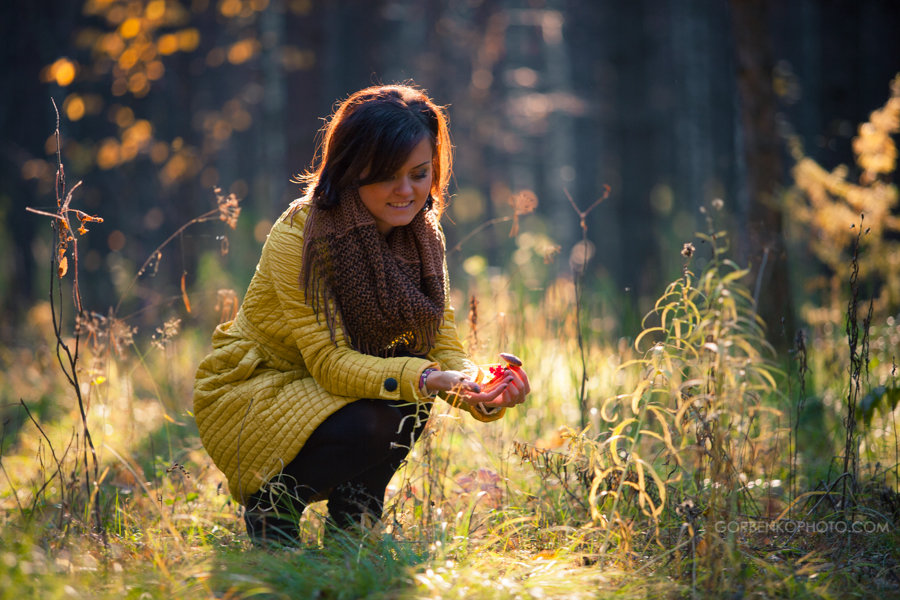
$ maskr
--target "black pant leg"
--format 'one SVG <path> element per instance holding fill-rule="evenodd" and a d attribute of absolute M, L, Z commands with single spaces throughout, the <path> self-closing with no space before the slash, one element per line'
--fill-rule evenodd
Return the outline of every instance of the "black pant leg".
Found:
<path fill-rule="evenodd" d="M 360 399 L 335 412 L 316 429 L 295 459 L 251 497 L 244 517 L 248 532 L 255 541 L 273 539 L 280 543 L 295 543 L 298 533 L 297 522 L 307 503 L 328 496 L 331 519 L 342 528 L 359 522 L 362 514 L 369 513 L 380 519 L 386 486 L 421 433 L 431 408 L 431 403 L 413 404 L 370 399 Z"/>
<path fill-rule="evenodd" d="M 387 486 L 394 474 L 402 465 L 412 447 L 423 431 L 431 407 L 430 403 L 417 405 L 394 405 L 400 415 L 392 447 L 380 462 L 364 470 L 349 480 L 335 487 L 328 498 L 329 515 L 333 523 L 343 529 L 361 524 L 364 514 L 378 520 L 382 514 L 385 494 Z"/>

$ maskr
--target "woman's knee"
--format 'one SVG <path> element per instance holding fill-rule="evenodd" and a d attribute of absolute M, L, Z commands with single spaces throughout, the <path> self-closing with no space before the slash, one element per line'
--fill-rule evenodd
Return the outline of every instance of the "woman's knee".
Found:
<path fill-rule="evenodd" d="M 369 399 L 361 399 L 346 406 L 336 413 L 337 418 L 333 424 L 337 430 L 337 434 L 354 444 L 360 446 L 360 450 L 381 454 L 399 446 L 409 446 L 413 440 L 412 435 L 415 428 L 417 419 L 427 418 L 404 406 L 399 406 L 383 400 Z"/>

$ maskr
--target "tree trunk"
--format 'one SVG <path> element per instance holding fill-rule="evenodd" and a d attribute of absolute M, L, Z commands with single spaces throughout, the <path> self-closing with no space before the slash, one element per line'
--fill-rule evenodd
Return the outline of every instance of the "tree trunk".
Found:
<path fill-rule="evenodd" d="M 778 187 L 783 175 L 781 144 L 776 127 L 776 97 L 773 85 L 774 60 L 769 28 L 772 0 L 731 0 L 731 6 L 743 142 L 743 157 L 745 164 L 745 194 L 741 212 L 745 220 L 737 240 L 737 257 L 740 263 L 750 263 L 754 296 L 758 302 L 758 313 L 767 323 L 769 340 L 778 348 L 788 347 L 794 335 L 794 319 L 789 282 Z"/>

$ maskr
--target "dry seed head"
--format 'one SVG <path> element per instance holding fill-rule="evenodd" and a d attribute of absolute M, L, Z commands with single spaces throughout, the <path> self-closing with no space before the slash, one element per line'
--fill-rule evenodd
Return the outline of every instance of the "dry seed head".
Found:
<path fill-rule="evenodd" d="M 156 329 L 156 333 L 152 337 L 154 346 L 161 348 L 165 348 L 168 343 L 180 333 L 181 325 L 181 318 L 174 317 L 164 322 L 163 326 Z"/>
<path fill-rule="evenodd" d="M 540 246 L 536 249 L 537 253 L 542 257 L 544 264 L 551 264 L 555 259 L 555 257 L 561 252 L 561 246 L 551 243 L 547 243 L 547 244 Z"/>
<path fill-rule="evenodd" d="M 137 332 L 137 328 L 129 325 L 122 319 L 112 318 L 109 324 L 109 328 L 110 344 L 118 356 L 123 356 L 126 348 L 133 344 L 133 335 Z"/>
<path fill-rule="evenodd" d="M 217 301 L 214 310 L 219 311 L 219 322 L 222 323 L 232 320 L 236 317 L 239 306 L 239 300 L 236 292 L 232 289 L 221 289 L 217 291 Z"/>
<path fill-rule="evenodd" d="M 233 192 L 225 196 L 220 188 L 213 189 L 217 199 L 219 214 L 219 219 L 223 221 L 231 228 L 235 230 L 241 210 L 237 196 Z"/>
<path fill-rule="evenodd" d="M 522 190 L 513 196 L 510 201 L 513 206 L 516 215 L 526 215 L 534 212 L 538 204 L 537 196 L 530 190 Z"/>
<path fill-rule="evenodd" d="M 469 328 L 469 351 L 472 352 L 476 351 L 478 346 L 478 304 L 476 296 L 472 294 L 469 301 L 469 309 L 467 317 Z"/>
<path fill-rule="evenodd" d="M 509 201 L 514 210 L 513 219 L 513 224 L 510 231 L 510 237 L 514 237 L 518 235 L 519 227 L 519 216 L 530 214 L 536 209 L 538 202 L 537 197 L 532 190 L 522 190 L 510 198 Z"/>

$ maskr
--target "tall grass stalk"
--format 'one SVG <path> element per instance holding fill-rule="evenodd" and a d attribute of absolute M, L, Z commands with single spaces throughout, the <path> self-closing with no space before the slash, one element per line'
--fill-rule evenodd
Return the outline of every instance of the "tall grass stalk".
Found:
<path fill-rule="evenodd" d="M 53 213 L 27 208 L 29 212 L 51 217 L 55 235 L 54 250 L 51 254 L 49 295 L 54 334 L 56 341 L 56 355 L 59 366 L 75 396 L 80 415 L 84 442 L 83 453 L 84 481 L 86 497 L 85 514 L 93 514 L 95 531 L 106 540 L 100 508 L 95 495 L 99 488 L 99 463 L 89 426 L 79 374 L 79 355 L 82 330 L 77 326 L 84 314 L 81 299 L 78 275 L 78 240 L 74 233 L 81 235 L 87 232 L 86 224 L 102 222 L 102 218 L 88 214 L 71 207 L 74 193 L 82 182 L 76 183 L 71 189 L 67 189 L 64 166 L 61 157 L 60 115 L 55 102 L 51 100 L 56 116 L 56 127 L 54 132 L 57 166 L 55 185 L 57 211 Z M 72 255 L 72 288 L 76 327 L 71 347 L 64 337 L 63 305 L 61 280 L 68 272 L 68 254 Z M 79 226 L 77 230 L 72 227 L 71 221 L 72 215 L 79 220 Z M 61 490 L 65 489 L 65 481 L 60 481 Z M 90 451 L 90 464 L 88 457 Z"/>
<path fill-rule="evenodd" d="M 857 433 L 857 414 L 864 373 L 868 375 L 868 364 L 869 360 L 868 341 L 873 309 L 873 301 L 869 302 L 868 312 L 860 328 L 858 309 L 860 291 L 859 272 L 860 242 L 863 235 L 864 215 L 861 215 L 859 227 L 852 248 L 849 288 L 849 298 L 847 307 L 845 331 L 847 335 L 849 354 L 849 382 L 846 405 L 844 454 L 843 463 L 843 473 L 849 475 L 842 481 L 841 504 L 845 520 L 849 518 L 851 499 L 848 495 L 856 493 L 859 476 L 859 437 Z"/>
<path fill-rule="evenodd" d="M 588 231 L 587 218 L 592 211 L 609 196 L 611 189 L 607 184 L 602 196 L 596 200 L 586 210 L 581 210 L 577 205 L 568 190 L 563 190 L 578 218 L 582 235 L 580 244 L 581 260 L 573 265 L 574 272 L 576 332 L 582 371 L 578 399 L 580 418 L 580 425 L 582 430 L 587 428 L 589 421 L 589 410 L 586 389 L 588 378 L 588 370 L 585 355 L 585 344 L 582 323 L 582 302 L 584 287 L 584 274 L 589 259 L 588 246 Z"/>
<path fill-rule="evenodd" d="M 799 329 L 795 337 L 793 359 L 796 363 L 799 387 L 794 410 L 789 410 L 791 420 L 789 446 L 791 454 L 789 469 L 789 486 L 791 499 L 798 497 L 798 472 L 799 435 L 802 415 L 805 408 L 807 396 L 808 354 L 805 331 Z M 789 398 L 793 398 L 790 387 L 792 379 L 788 378 Z"/>

